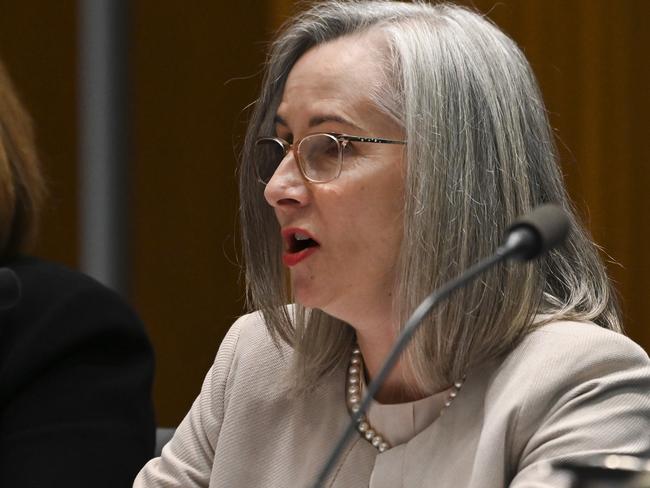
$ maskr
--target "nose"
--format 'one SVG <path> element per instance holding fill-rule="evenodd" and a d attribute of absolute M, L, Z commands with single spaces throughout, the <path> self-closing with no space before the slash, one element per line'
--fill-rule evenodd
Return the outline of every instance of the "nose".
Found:
<path fill-rule="evenodd" d="M 308 201 L 309 193 L 306 183 L 301 173 L 293 151 L 288 151 L 266 186 L 264 192 L 265 199 L 269 204 L 277 210 L 288 210 L 306 205 Z"/>

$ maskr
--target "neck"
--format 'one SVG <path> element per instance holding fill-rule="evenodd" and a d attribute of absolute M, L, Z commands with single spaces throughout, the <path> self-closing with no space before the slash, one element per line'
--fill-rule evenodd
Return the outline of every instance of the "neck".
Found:
<path fill-rule="evenodd" d="M 358 301 L 354 307 L 342 307 L 340 314 L 333 310 L 327 310 L 327 312 L 345 321 L 355 329 L 358 345 L 362 355 L 368 382 L 377 376 L 393 345 L 397 336 L 398 326 L 398 320 L 392 308 L 392 297 L 386 296 L 379 306 L 375 300 L 366 306 L 360 306 Z M 428 395 L 418 389 L 412 373 L 410 372 L 403 359 L 399 359 L 376 395 L 375 400 L 381 403 L 388 404 L 401 403 L 418 400 Z"/>
<path fill-rule="evenodd" d="M 372 332 L 356 329 L 357 342 L 362 354 L 368 382 L 375 378 L 388 355 L 395 339 L 395 329 L 385 330 L 374 328 Z M 387 404 L 402 403 L 418 400 L 428 395 L 416 388 L 413 376 L 401 358 L 396 364 L 375 396 L 375 400 L 381 403 Z"/>

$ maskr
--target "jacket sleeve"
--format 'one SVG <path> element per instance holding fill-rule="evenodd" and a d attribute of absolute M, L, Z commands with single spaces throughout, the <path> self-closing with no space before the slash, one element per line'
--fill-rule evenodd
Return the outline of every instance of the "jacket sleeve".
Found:
<path fill-rule="evenodd" d="M 584 463 L 594 456 L 613 454 L 628 455 L 646 458 L 650 456 L 650 369 L 648 357 L 642 349 L 621 334 L 599 334 L 584 341 L 565 346 L 559 345 L 556 355 L 558 362 L 543 369 L 541 364 L 538 376 L 530 378 L 526 403 L 520 411 L 517 431 L 532 433 L 525 436 L 518 451 L 518 471 L 510 485 L 511 488 L 553 488 L 570 486 L 569 475 L 554 468 L 556 462 Z M 549 376 L 555 376 L 552 381 L 548 381 Z"/>
<path fill-rule="evenodd" d="M 97 487 L 116 488 L 130 486 L 137 472 L 153 452 L 155 429 L 151 391 L 153 376 L 153 353 L 142 324 L 132 310 L 114 293 L 86 277 L 77 276 L 65 293 L 43 285 L 37 298 L 29 286 L 18 309 L 2 317 L 3 332 L 0 377 L 0 487 Z"/>
<path fill-rule="evenodd" d="M 221 344 L 213 365 L 207 374 L 200 392 L 188 413 L 179 426 L 170 442 L 163 448 L 161 456 L 150 461 L 138 475 L 133 486 L 135 488 L 191 488 L 208 487 L 214 456 L 227 403 L 227 387 L 229 378 L 234 368 L 233 364 L 243 318 L 240 318 L 231 328 Z"/>

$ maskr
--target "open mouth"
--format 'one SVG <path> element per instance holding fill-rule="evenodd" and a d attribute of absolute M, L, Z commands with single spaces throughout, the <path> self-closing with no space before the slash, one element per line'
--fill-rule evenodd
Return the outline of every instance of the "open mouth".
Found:
<path fill-rule="evenodd" d="M 318 242 L 309 236 L 303 233 L 297 232 L 293 232 L 288 235 L 288 253 L 298 253 L 306 249 L 319 246 Z"/>
<path fill-rule="evenodd" d="M 308 258 L 320 248 L 320 243 L 315 239 L 305 230 L 298 228 L 286 228 L 281 231 L 285 244 L 285 248 L 282 256 L 283 262 L 286 266 L 290 267 L 294 266 Z"/>

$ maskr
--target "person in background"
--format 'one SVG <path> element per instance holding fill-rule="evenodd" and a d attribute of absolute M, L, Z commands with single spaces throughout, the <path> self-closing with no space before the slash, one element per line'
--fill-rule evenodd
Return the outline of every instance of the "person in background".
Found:
<path fill-rule="evenodd" d="M 137 472 L 154 453 L 155 425 L 151 394 L 154 365 L 153 351 L 142 323 L 130 307 L 115 293 L 85 275 L 27 254 L 36 237 L 40 209 L 45 195 L 44 182 L 37 156 L 31 120 L 19 100 L 5 68 L 0 63 L 0 267 L 12 270 L 18 280 L 0 287 L 0 341 L 0 487 L 23 488 L 116 488 L 130 486 Z M 16 286 L 21 291 L 15 304 L 8 303 L 17 291 Z"/>
<path fill-rule="evenodd" d="M 433 310 L 380 390 L 323 487 L 558 488 L 570 486 L 553 462 L 586 462 L 593 455 L 623 454 L 650 457 L 650 361 L 646 353 L 623 334 L 615 297 L 595 245 L 577 218 L 565 190 L 544 105 L 530 66 L 517 45 L 482 15 L 454 5 L 376 1 L 324 1 L 290 19 L 271 47 L 261 91 L 251 116 L 240 167 L 241 226 L 251 311 L 233 325 L 220 347 L 197 400 L 160 457 L 149 461 L 135 481 L 136 488 L 307 487 L 313 482 L 385 358 L 405 320 L 428 294 L 497 250 L 513 220 L 541 205 L 553 201 L 567 212 L 571 230 L 566 242 L 534 262 L 501 264 L 457 292 Z"/>

